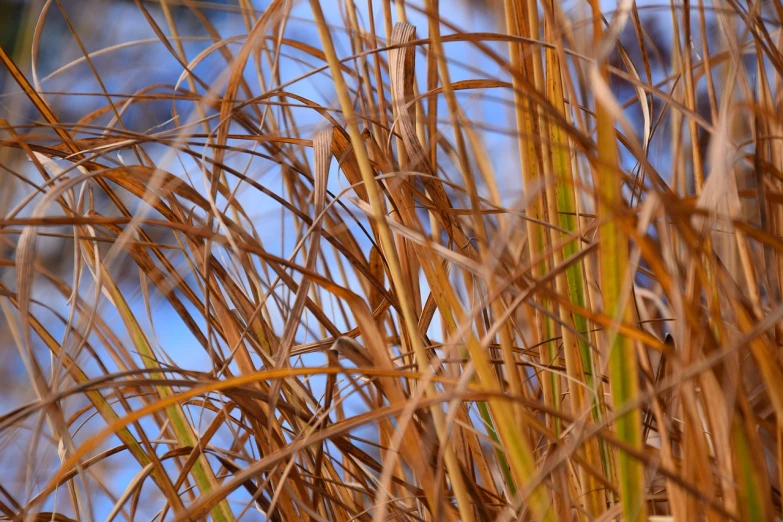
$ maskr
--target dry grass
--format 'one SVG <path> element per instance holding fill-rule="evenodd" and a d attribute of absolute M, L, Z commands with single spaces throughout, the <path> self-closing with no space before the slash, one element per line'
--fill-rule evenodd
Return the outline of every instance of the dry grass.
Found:
<path fill-rule="evenodd" d="M 624 0 L 612 11 L 598 1 L 504 0 L 489 2 L 357 0 L 334 2 L 273 0 L 254 10 L 248 0 L 217 4 L 184 0 L 81 3 L 56 0 L 25 3 L 14 48 L 0 48 L 7 83 L 0 104 L 0 291 L 3 379 L 0 389 L 0 520 L 247 520 L 640 521 L 650 519 L 771 521 L 780 516 L 783 469 L 783 100 L 783 1 L 640 4 Z"/>

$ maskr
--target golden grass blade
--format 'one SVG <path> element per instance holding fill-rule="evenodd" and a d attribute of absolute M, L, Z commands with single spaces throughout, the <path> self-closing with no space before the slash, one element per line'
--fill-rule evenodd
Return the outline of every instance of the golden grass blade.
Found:
<path fill-rule="evenodd" d="M 605 312 L 619 321 L 626 320 L 630 317 L 630 309 L 627 305 L 626 290 L 629 275 L 628 264 L 629 252 L 626 238 L 619 223 L 623 213 L 622 179 L 618 174 L 618 148 L 614 121 L 618 117 L 607 104 L 606 65 L 600 62 L 594 66 L 592 80 L 596 90 L 601 89 L 604 93 L 604 99 L 596 98 L 597 151 L 596 180 L 599 197 L 599 211 L 603 219 L 600 232 L 600 250 L 602 297 Z M 639 395 L 639 381 L 635 347 L 627 337 L 610 328 L 606 336 L 612 397 L 616 408 L 622 407 Z M 618 476 L 624 518 L 629 521 L 646 521 L 645 482 L 643 465 L 633 457 L 620 451 L 617 462 Z M 642 448 L 641 413 L 637 408 L 616 419 L 616 428 L 619 439 L 636 448 Z M 594 1 L 590 3 L 594 14 L 593 30 L 596 49 L 600 49 L 612 40 L 603 38 L 603 30 L 598 3 Z"/>

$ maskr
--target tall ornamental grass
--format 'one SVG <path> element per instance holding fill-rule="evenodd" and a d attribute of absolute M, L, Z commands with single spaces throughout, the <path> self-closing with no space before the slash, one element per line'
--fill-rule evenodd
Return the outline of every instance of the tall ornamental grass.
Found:
<path fill-rule="evenodd" d="M 33 0 L 7 3 L 0 78 L 0 358 L 0 519 L 17 521 L 167 520 L 380 521 L 780 521 L 783 455 L 783 2 L 722 0 L 653 2 L 581 0 L 347 0 L 341 1 Z"/>

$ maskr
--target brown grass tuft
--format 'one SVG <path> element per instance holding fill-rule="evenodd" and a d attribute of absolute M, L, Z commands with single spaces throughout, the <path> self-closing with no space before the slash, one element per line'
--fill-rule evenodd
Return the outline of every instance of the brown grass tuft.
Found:
<path fill-rule="evenodd" d="M 13 20 L 0 44 L 0 306 L 5 320 L 0 324 L 0 521 L 111 520 L 512 521 L 777 520 L 783 506 L 783 123 L 782 2 L 620 2 L 610 11 L 607 2 L 383 0 L 233 2 L 52 0 L 0 3 L 0 19 Z"/>

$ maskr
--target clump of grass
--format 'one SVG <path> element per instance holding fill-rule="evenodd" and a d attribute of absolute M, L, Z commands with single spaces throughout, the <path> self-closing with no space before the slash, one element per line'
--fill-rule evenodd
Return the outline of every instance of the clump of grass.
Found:
<path fill-rule="evenodd" d="M 783 444 L 783 301 L 783 152 L 780 2 L 646 5 L 622 1 L 614 11 L 596 0 L 568 5 L 552 0 L 466 3 L 376 0 L 327 3 L 274 0 L 254 9 L 250 2 L 98 2 L 95 11 L 57 0 L 23 8 L 15 41 L 0 48 L 6 83 L 0 121 L 0 171 L 3 178 L 0 291 L 5 371 L 0 422 L 0 519 L 9 520 L 436 520 L 771 520 L 780 517 Z M 119 41 L 100 24 L 129 24 L 139 39 Z"/>

